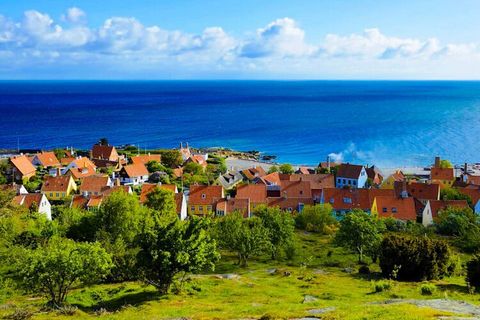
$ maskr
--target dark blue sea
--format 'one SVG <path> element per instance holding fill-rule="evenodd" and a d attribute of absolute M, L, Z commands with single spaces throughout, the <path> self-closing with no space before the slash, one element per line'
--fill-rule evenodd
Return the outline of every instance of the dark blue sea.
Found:
<path fill-rule="evenodd" d="M 4 82 L 0 83 L 0 148 L 48 148 L 70 146 L 87 149 L 101 137 L 107 137 L 112 144 L 136 144 L 143 148 L 175 148 L 182 140 L 196 147 L 212 147 L 221 146 L 241 150 L 257 150 L 278 156 L 278 160 L 300 164 L 316 164 L 330 154 L 345 161 L 353 161 L 389 167 L 399 165 L 429 165 L 436 154 L 457 163 L 480 161 L 480 82 L 344 81 L 64 81 Z"/>

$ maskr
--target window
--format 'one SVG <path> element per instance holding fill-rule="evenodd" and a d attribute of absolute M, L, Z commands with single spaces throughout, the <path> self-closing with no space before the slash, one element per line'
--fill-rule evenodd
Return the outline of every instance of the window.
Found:
<path fill-rule="evenodd" d="M 202 196 L 202 199 L 204 199 L 206 198 L 206 194 L 202 194 L 201 198 Z"/>
<path fill-rule="evenodd" d="M 332 205 L 334 203 L 334 199 L 332 196 L 329 201 Z"/>
<path fill-rule="evenodd" d="M 397 213 L 397 208 L 396 207 L 392 207 L 392 213 Z"/>
<path fill-rule="evenodd" d="M 382 209 L 383 213 L 387 213 L 387 211 L 388 211 L 386 207 L 383 207 Z"/>
<path fill-rule="evenodd" d="M 203 206 L 199 206 L 199 211 L 203 211 Z"/>
<path fill-rule="evenodd" d="M 195 206 L 191 206 L 191 211 L 195 211 Z"/>
<path fill-rule="evenodd" d="M 59 193 L 56 193 L 56 197 L 59 197 Z"/>
<path fill-rule="evenodd" d="M 299 203 L 298 206 L 298 212 L 302 212 L 304 207 L 304 203 Z"/>
<path fill-rule="evenodd" d="M 343 180 L 343 184 L 346 184 L 346 179 L 341 179 Z"/>
<path fill-rule="evenodd" d="M 50 197 L 53 197 L 53 193 L 50 193 Z"/>
<path fill-rule="evenodd" d="M 207 211 L 212 211 L 212 206 L 210 205 L 207 206 Z"/>
<path fill-rule="evenodd" d="M 303 190 L 300 190 L 299 194 L 300 192 L 300 195 L 303 195 Z"/>
<path fill-rule="evenodd" d="M 65 193 L 62 193 L 62 197 L 65 197 Z"/>
<path fill-rule="evenodd" d="M 341 179 L 339 177 L 337 180 L 338 185 L 339 184 L 341 183 Z"/>
<path fill-rule="evenodd" d="M 344 203 L 352 203 L 352 199 L 347 197 L 344 197 L 343 200 Z"/>
<path fill-rule="evenodd" d="M 351 180 L 348 180 L 348 185 L 351 185 Z"/>
<path fill-rule="evenodd" d="M 356 185 L 357 183 L 357 181 L 355 180 L 353 180 L 353 185 Z"/>
<path fill-rule="evenodd" d="M 286 209 L 288 210 L 286 211 L 292 212 L 294 210 L 290 207 Z"/>

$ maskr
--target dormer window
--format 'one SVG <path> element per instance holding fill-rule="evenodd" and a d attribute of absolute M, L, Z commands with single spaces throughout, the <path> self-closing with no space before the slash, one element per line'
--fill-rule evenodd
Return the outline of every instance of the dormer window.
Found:
<path fill-rule="evenodd" d="M 397 213 L 397 208 L 396 207 L 392 207 L 392 213 Z"/>
<path fill-rule="evenodd" d="M 350 203 L 348 204 L 352 203 L 352 199 L 348 197 L 344 197 L 343 200 L 344 203 Z"/>
<path fill-rule="evenodd" d="M 201 198 L 202 196 L 202 199 L 206 199 L 206 194 L 202 194 Z"/>
<path fill-rule="evenodd" d="M 383 213 L 387 213 L 387 211 L 388 211 L 386 207 L 383 207 L 382 209 Z"/>

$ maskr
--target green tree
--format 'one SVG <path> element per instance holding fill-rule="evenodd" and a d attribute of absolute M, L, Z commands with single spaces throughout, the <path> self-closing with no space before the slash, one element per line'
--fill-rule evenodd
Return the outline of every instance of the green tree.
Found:
<path fill-rule="evenodd" d="M 279 170 L 282 174 L 292 174 L 294 173 L 294 169 L 293 169 L 292 165 L 287 163 L 288 164 L 284 164 L 280 165 Z"/>
<path fill-rule="evenodd" d="M 470 196 L 460 193 L 458 189 L 452 188 L 446 188 L 441 190 L 440 198 L 443 200 L 466 200 L 470 207 L 472 207 L 472 200 Z"/>
<path fill-rule="evenodd" d="M 445 209 L 440 211 L 436 220 L 436 224 L 437 230 L 440 234 L 454 236 L 461 236 L 467 233 L 470 228 L 476 227 L 475 223 L 476 217 L 472 210 L 468 208 L 449 207 Z"/>
<path fill-rule="evenodd" d="M 104 138 L 100 138 L 98 144 L 98 145 L 107 146 L 109 145 L 109 142 L 107 138 L 103 137 Z"/>
<path fill-rule="evenodd" d="M 182 158 L 180 153 L 179 150 L 174 149 L 168 150 L 160 150 L 159 153 L 161 154 L 161 158 L 162 164 L 169 168 L 175 168 L 179 167 L 182 163 Z"/>
<path fill-rule="evenodd" d="M 138 264 L 141 271 L 141 275 L 145 282 L 154 286 L 163 294 L 167 293 L 177 274 L 184 273 L 198 272 L 204 270 L 214 270 L 216 262 L 219 260 L 220 256 L 216 248 L 216 242 L 210 236 L 208 231 L 210 220 L 193 217 L 189 220 L 185 221 L 175 220 L 167 224 L 159 224 L 155 223 L 152 228 L 140 235 L 138 241 L 141 249 L 137 254 Z"/>
<path fill-rule="evenodd" d="M 440 161 L 440 168 L 453 168 L 453 167 L 452 163 L 449 160 L 443 159 L 441 160 Z"/>
<path fill-rule="evenodd" d="M 120 191 L 111 194 L 103 203 L 100 209 L 96 215 L 97 231 L 95 235 L 96 240 L 101 242 L 104 247 L 113 257 L 114 266 L 109 277 L 110 280 L 115 281 L 135 280 L 138 275 L 136 272 L 136 257 L 138 250 L 135 239 L 143 230 L 149 209 L 140 205 L 136 196 Z"/>
<path fill-rule="evenodd" d="M 183 168 L 184 173 L 188 173 L 194 175 L 201 175 L 204 173 L 204 169 L 203 168 L 200 164 L 192 162 L 190 162 L 185 165 L 184 170 Z"/>
<path fill-rule="evenodd" d="M 295 221 L 290 213 L 283 211 L 277 207 L 273 208 L 265 206 L 260 206 L 254 211 L 254 215 L 259 216 L 264 227 L 268 230 L 271 247 L 271 253 L 272 259 L 277 259 L 279 252 L 288 245 L 291 245 L 294 240 Z"/>
<path fill-rule="evenodd" d="M 271 247 L 268 230 L 264 227 L 260 218 L 256 217 L 245 219 L 240 213 L 236 212 L 217 220 L 217 239 L 222 247 L 237 253 L 238 257 L 238 262 L 240 266 L 247 266 L 248 260 L 251 256 L 259 255 L 268 252 Z"/>
<path fill-rule="evenodd" d="M 323 234 L 328 234 L 332 232 L 334 227 L 337 223 L 336 219 L 332 215 L 332 208 L 330 204 L 318 204 L 313 206 L 305 206 L 301 213 L 295 216 L 295 220 L 297 228 L 308 231 L 315 232 Z"/>
<path fill-rule="evenodd" d="M 51 306 L 58 307 L 63 304 L 72 286 L 81 283 L 91 283 L 104 277 L 108 272 L 112 266 L 111 257 L 102 247 L 99 243 L 77 243 L 68 239 L 54 238 L 45 247 L 41 247 L 34 250 L 25 250 L 22 256 L 17 262 L 16 269 L 24 287 L 29 290 L 42 293 L 48 298 Z"/>
<path fill-rule="evenodd" d="M 348 248 L 357 252 L 359 263 L 363 262 L 363 255 L 366 253 L 374 257 L 376 256 L 375 250 L 382 240 L 382 233 L 384 230 L 384 226 L 382 222 L 364 211 L 356 209 L 349 213 L 348 213 L 340 223 L 340 227 L 336 234 L 335 239 L 338 245 Z"/>
<path fill-rule="evenodd" d="M 147 162 L 146 166 L 149 173 L 158 172 L 156 171 L 163 172 L 167 172 L 167 168 L 157 161 L 153 160 L 148 162 Z"/>
<path fill-rule="evenodd" d="M 147 195 L 147 200 L 144 204 L 155 211 L 159 217 L 168 217 L 173 218 L 177 217 L 176 212 L 176 205 L 174 193 L 172 191 L 163 189 L 157 187 Z"/>
<path fill-rule="evenodd" d="M 269 174 L 274 173 L 279 171 L 279 170 L 278 166 L 274 165 L 273 165 L 269 168 L 268 173 Z"/>

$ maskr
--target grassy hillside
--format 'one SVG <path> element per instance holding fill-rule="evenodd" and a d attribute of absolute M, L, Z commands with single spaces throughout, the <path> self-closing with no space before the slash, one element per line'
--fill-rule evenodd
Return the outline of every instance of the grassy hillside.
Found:
<path fill-rule="evenodd" d="M 480 296 L 469 294 L 462 275 L 431 282 L 437 289 L 433 295 L 425 296 L 419 291 L 422 283 L 402 282 L 392 282 L 389 290 L 375 293 L 373 285 L 380 278 L 377 264 L 370 264 L 371 275 L 362 275 L 358 273 L 357 257 L 343 249 L 331 246 L 329 237 L 297 232 L 299 239 L 296 258 L 292 261 L 280 261 L 275 263 L 261 258 L 251 262 L 247 268 L 238 267 L 234 256 L 225 252 L 214 273 L 189 276 L 178 295 L 159 296 L 152 287 L 136 283 L 124 283 L 93 286 L 72 290 L 67 302 L 79 309 L 73 312 L 75 318 L 89 319 L 100 316 L 104 319 L 171 319 L 175 318 L 204 319 L 256 319 L 297 318 L 315 316 L 325 319 L 435 319 L 441 316 L 449 316 L 453 313 L 427 307 L 418 307 L 409 303 L 384 304 L 389 299 L 442 299 L 461 300 L 479 304 Z M 3 280 L 0 295 L 0 317 L 10 316 L 16 312 L 19 317 L 22 309 L 33 313 L 33 319 L 71 319 L 72 315 L 65 312 L 43 310 L 45 298 L 23 294 L 12 288 L 8 281 Z"/>

